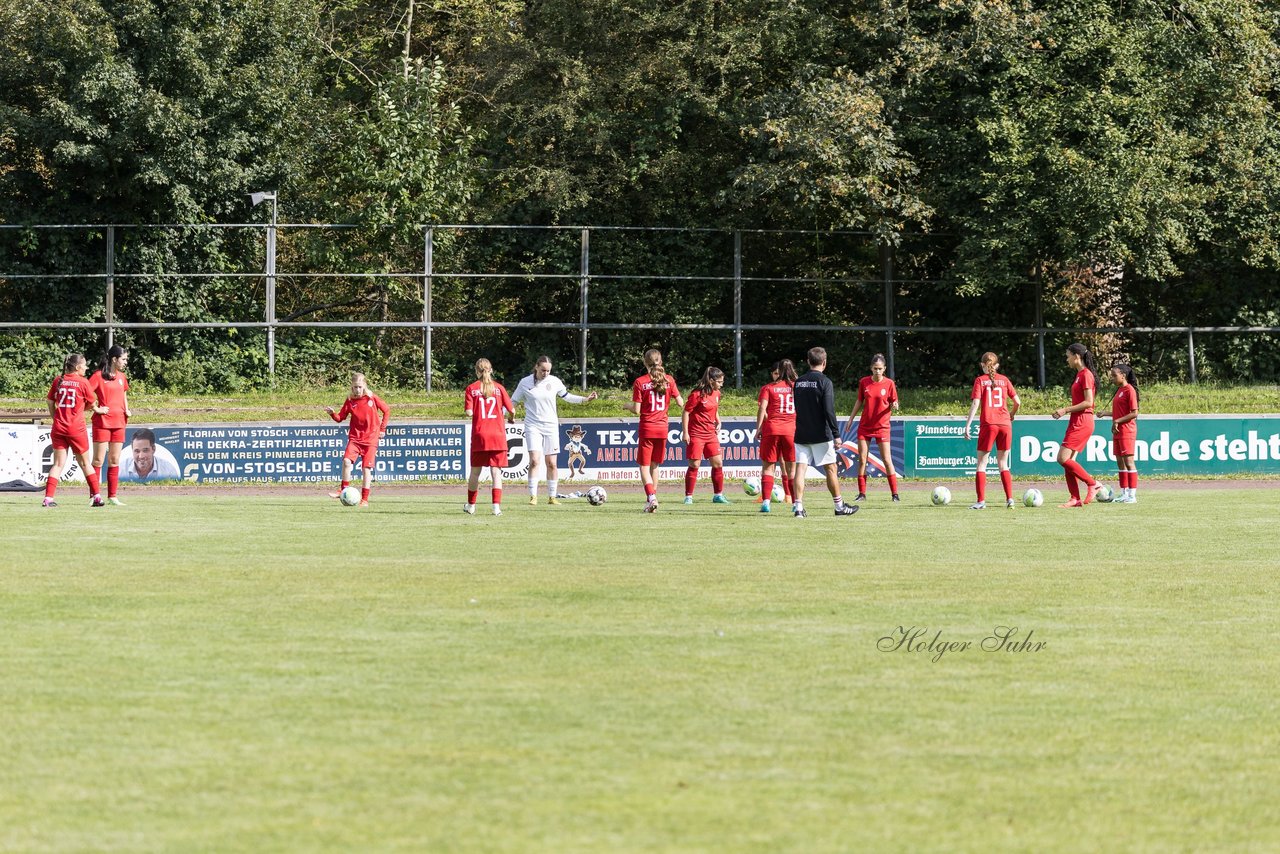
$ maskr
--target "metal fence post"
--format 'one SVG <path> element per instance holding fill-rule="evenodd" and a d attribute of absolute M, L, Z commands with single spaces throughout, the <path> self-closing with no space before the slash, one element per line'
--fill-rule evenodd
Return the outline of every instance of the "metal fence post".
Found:
<path fill-rule="evenodd" d="M 271 199 L 272 205 L 272 215 L 271 222 L 267 229 L 266 242 L 266 313 L 269 374 L 274 383 L 275 367 L 276 275 L 276 241 L 277 203 L 274 194 Z"/>
<path fill-rule="evenodd" d="M 424 233 L 424 266 L 423 289 L 423 335 L 425 391 L 429 394 L 432 390 L 432 297 L 433 275 L 433 248 L 434 228 L 425 226 Z"/>
<path fill-rule="evenodd" d="M 583 392 L 587 391 L 588 385 L 587 362 L 588 330 L 589 254 L 590 232 L 588 228 L 582 228 L 581 233 L 580 285 L 580 366 L 581 388 Z"/>
<path fill-rule="evenodd" d="M 734 323 L 736 388 L 741 389 L 743 385 L 743 351 L 742 328 L 742 238 L 741 231 L 734 230 L 734 255 L 733 264 L 734 286 Z"/>
<path fill-rule="evenodd" d="M 1036 334 L 1037 342 L 1038 372 L 1038 388 L 1043 390 L 1046 386 L 1045 335 L 1043 317 L 1043 293 L 1041 271 L 1039 263 L 1034 268 L 1033 277 L 1035 288 L 1035 309 L 1034 326 L 1039 330 Z"/>
<path fill-rule="evenodd" d="M 887 372 L 890 378 L 896 378 L 894 343 L 894 313 L 893 261 L 892 246 L 887 242 L 881 242 L 882 269 L 884 282 L 885 308 Z"/>
<path fill-rule="evenodd" d="M 1194 339 L 1194 328 L 1189 326 L 1188 331 L 1189 372 L 1189 379 L 1192 384 L 1198 383 Z"/>
<path fill-rule="evenodd" d="M 115 230 L 114 225 L 108 225 L 105 233 L 106 251 L 106 288 L 104 312 L 104 321 L 107 325 L 107 336 L 106 345 L 109 350 L 114 344 L 114 254 Z"/>

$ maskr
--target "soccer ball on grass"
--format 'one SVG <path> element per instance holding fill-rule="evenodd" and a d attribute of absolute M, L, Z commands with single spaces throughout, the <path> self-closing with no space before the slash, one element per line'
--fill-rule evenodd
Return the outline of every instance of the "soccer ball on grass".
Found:
<path fill-rule="evenodd" d="M 354 506 L 360 503 L 361 497 L 361 491 L 354 486 L 347 486 L 340 491 L 339 498 L 340 502 L 345 506 Z"/>
<path fill-rule="evenodd" d="M 760 494 L 761 490 L 761 483 L 759 478 L 753 476 L 745 479 L 743 483 L 744 492 L 749 496 L 755 496 Z"/>
<path fill-rule="evenodd" d="M 606 490 L 600 486 L 592 486 L 586 493 L 586 498 L 589 504 L 593 506 L 599 506 L 605 503 L 608 498 Z"/>
<path fill-rule="evenodd" d="M 938 486 L 933 489 L 931 496 L 932 503 L 937 506 L 943 506 L 951 503 L 951 494 L 949 489 L 944 486 Z"/>
<path fill-rule="evenodd" d="M 1038 489 L 1032 488 L 1028 488 L 1021 499 L 1025 507 L 1039 507 L 1043 505 L 1044 499 L 1043 495 Z"/>
<path fill-rule="evenodd" d="M 1100 485 L 1095 495 L 1096 500 L 1103 503 L 1110 503 L 1114 501 L 1114 493 L 1111 487 L 1104 485 Z"/>

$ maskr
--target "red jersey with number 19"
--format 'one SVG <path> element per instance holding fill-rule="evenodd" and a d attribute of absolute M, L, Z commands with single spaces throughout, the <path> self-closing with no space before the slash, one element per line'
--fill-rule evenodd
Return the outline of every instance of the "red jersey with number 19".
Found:
<path fill-rule="evenodd" d="M 674 376 L 668 373 L 666 377 L 666 393 L 659 393 L 654 388 L 652 378 L 647 374 L 636 379 L 633 384 L 633 402 L 640 404 L 639 439 L 666 438 L 668 431 L 668 408 L 671 400 L 680 396 Z"/>
<path fill-rule="evenodd" d="M 1011 423 L 1011 417 L 1007 402 L 1018 394 L 1008 377 L 997 373 L 994 379 L 985 373 L 975 379 L 970 400 L 981 400 L 980 425 L 1006 425 Z"/>
<path fill-rule="evenodd" d="M 467 387 L 464 393 L 464 408 L 467 414 L 472 420 L 471 447 L 472 451 L 504 451 L 508 448 L 505 428 L 503 422 L 503 410 L 514 413 L 514 406 L 505 388 L 499 383 L 493 383 L 493 395 L 488 397 L 484 396 L 481 382 L 477 381 Z"/>
<path fill-rule="evenodd" d="M 93 390 L 88 380 L 77 374 L 66 374 L 54 380 L 46 399 L 55 402 L 55 411 L 52 429 L 53 433 L 64 435 L 73 435 L 88 434 L 83 415 L 85 411 L 92 408 Z"/>
<path fill-rule="evenodd" d="M 788 382 L 780 380 L 762 387 L 757 399 L 758 404 L 767 400 L 765 419 L 761 431 L 761 436 L 779 435 L 793 437 L 795 433 L 796 418 L 793 386 Z"/>

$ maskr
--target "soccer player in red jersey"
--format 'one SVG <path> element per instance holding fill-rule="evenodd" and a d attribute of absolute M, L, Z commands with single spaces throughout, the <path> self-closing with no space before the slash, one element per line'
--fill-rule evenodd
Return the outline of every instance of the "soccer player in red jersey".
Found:
<path fill-rule="evenodd" d="M 1071 499 L 1061 507 L 1078 507 L 1091 503 L 1098 489 L 1098 482 L 1089 475 L 1076 459 L 1077 455 L 1085 449 L 1094 429 L 1094 407 L 1097 378 L 1093 356 L 1083 344 L 1077 342 L 1068 346 L 1066 353 L 1067 365 L 1077 372 L 1071 388 L 1071 406 L 1054 410 L 1053 417 L 1059 419 L 1065 415 L 1070 416 L 1065 436 L 1058 455 L 1058 462 L 1063 466 Z M 1086 484 L 1087 490 L 1082 499 L 1079 487 L 1080 480 Z"/>
<path fill-rule="evenodd" d="M 477 381 L 468 386 L 464 393 L 464 411 L 472 421 L 470 460 L 467 501 L 463 511 L 474 516 L 481 472 L 485 468 L 489 468 L 492 481 L 491 492 L 494 516 L 501 516 L 502 471 L 508 464 L 508 445 L 502 412 L 507 412 L 507 421 L 514 422 L 515 407 L 505 388 L 494 381 L 492 365 L 487 359 L 481 358 L 474 364 Z"/>
<path fill-rule="evenodd" d="M 701 460 L 708 459 L 712 467 L 712 480 L 714 493 L 712 503 L 723 504 L 732 503 L 723 495 L 724 485 L 723 459 L 719 441 L 720 430 L 722 425 L 718 410 L 724 378 L 723 370 L 715 367 L 708 367 L 684 404 L 682 414 L 682 439 L 687 447 L 686 457 L 688 466 L 685 478 L 685 504 L 693 504 L 693 496 Z"/>
<path fill-rule="evenodd" d="M 1139 401 L 1138 383 L 1134 371 L 1128 364 L 1118 363 L 1111 369 L 1111 376 L 1117 387 L 1112 399 L 1112 448 L 1117 464 L 1121 494 L 1115 500 L 1119 503 L 1137 503 L 1137 475 L 1135 455 Z"/>
<path fill-rule="evenodd" d="M 853 420 L 862 413 L 857 429 L 857 437 L 859 453 L 858 492 L 855 501 L 865 501 L 867 480 L 866 473 L 870 443 L 874 439 L 877 443 L 891 491 L 892 501 L 899 502 L 897 478 L 891 455 L 890 430 L 890 415 L 899 410 L 898 395 L 895 382 L 884 376 L 886 365 L 884 355 L 875 354 L 870 365 L 871 376 L 862 378 L 859 384 L 856 403 L 845 429 L 846 434 L 852 430 Z"/>
<path fill-rule="evenodd" d="M 1006 508 L 1014 509 L 1013 486 L 1009 463 L 1013 418 L 1020 406 L 1020 400 L 1011 381 L 999 372 L 998 354 L 987 352 L 981 358 L 983 374 L 975 379 L 971 394 L 972 404 L 964 430 L 966 440 L 972 440 L 971 429 L 972 421 L 981 408 L 981 413 L 978 440 L 978 462 L 975 474 L 976 502 L 970 509 L 985 509 L 986 471 L 988 458 L 994 444 L 999 473 L 1006 498 Z"/>
<path fill-rule="evenodd" d="M 633 401 L 623 407 L 639 417 L 637 461 L 646 496 L 645 512 L 653 513 L 657 510 L 656 484 L 660 466 L 664 459 L 668 432 L 668 408 L 671 403 L 683 407 L 684 400 L 679 391 L 675 378 L 664 371 L 662 354 L 657 349 L 648 349 L 643 358 L 647 373 L 633 381 Z"/>
<path fill-rule="evenodd" d="M 51 439 L 54 450 L 54 461 L 46 481 L 45 496 L 42 503 L 44 507 L 56 507 L 55 495 L 59 480 L 65 473 L 69 448 L 73 453 L 86 477 L 93 507 L 103 506 L 98 475 L 87 455 L 90 449 L 89 436 L 83 416 L 87 409 L 102 415 L 107 414 L 106 407 L 95 406 L 93 389 L 85 376 L 87 364 L 83 355 L 75 353 L 68 355 L 64 362 L 63 374 L 54 380 L 47 396 L 48 408 L 52 420 Z"/>
<path fill-rule="evenodd" d="M 340 423 L 350 418 L 348 442 L 343 455 L 341 484 L 339 491 L 329 493 L 331 498 L 338 498 L 351 481 L 355 460 L 362 460 L 363 482 L 359 506 L 367 508 L 373 478 L 378 442 L 385 435 L 390 411 L 387 404 L 369 391 L 364 373 L 355 372 L 352 376 L 350 394 L 338 412 L 327 406 L 324 411 L 336 422 Z"/>
<path fill-rule="evenodd" d="M 760 442 L 762 497 L 760 512 L 771 513 L 771 501 L 775 480 L 774 469 L 780 466 L 782 470 L 785 501 L 792 503 L 792 483 L 796 456 L 795 443 L 796 418 L 794 392 L 794 384 L 798 376 L 792 360 L 782 359 L 775 363 L 771 371 L 772 382 L 762 387 L 758 396 L 757 433 Z"/>
<path fill-rule="evenodd" d="M 128 419 L 131 415 L 127 400 L 128 380 L 124 373 L 128 360 L 128 352 L 119 345 L 112 345 L 105 355 L 102 368 L 89 378 L 98 406 L 106 409 L 100 415 L 96 406 L 92 420 L 94 448 L 93 467 L 100 473 L 106 461 L 107 487 L 107 501 L 115 506 L 123 504 L 116 495 L 118 491 L 120 458 Z"/>

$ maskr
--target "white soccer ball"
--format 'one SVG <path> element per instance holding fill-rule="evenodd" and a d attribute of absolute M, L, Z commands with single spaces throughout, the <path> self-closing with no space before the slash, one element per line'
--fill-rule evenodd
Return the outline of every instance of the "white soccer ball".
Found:
<path fill-rule="evenodd" d="M 1111 503 L 1114 499 L 1114 493 L 1111 487 L 1104 485 L 1100 485 L 1095 495 L 1097 501 L 1105 503 Z"/>
<path fill-rule="evenodd" d="M 608 498 L 606 490 L 600 486 L 593 486 L 587 491 L 586 496 L 588 503 L 594 506 L 599 506 L 605 503 Z"/>
<path fill-rule="evenodd" d="M 771 500 L 775 502 L 780 502 L 784 500 L 786 493 L 784 487 L 778 484 L 775 484 L 771 493 Z"/>
<path fill-rule="evenodd" d="M 355 506 L 361 501 L 361 490 L 353 486 L 347 486 L 341 490 L 339 497 L 340 502 L 345 506 Z"/>
<path fill-rule="evenodd" d="M 1022 500 L 1025 507 L 1039 507 L 1043 505 L 1044 497 L 1040 490 L 1033 488 L 1029 488 L 1024 493 Z"/>
<path fill-rule="evenodd" d="M 933 489 L 931 496 L 932 503 L 937 506 L 943 506 L 951 503 L 951 494 L 949 488 L 942 486 L 938 486 Z"/>
<path fill-rule="evenodd" d="M 745 479 L 743 483 L 743 488 L 745 493 L 750 496 L 755 496 L 760 494 L 761 490 L 761 483 L 759 478 L 753 476 Z"/>

